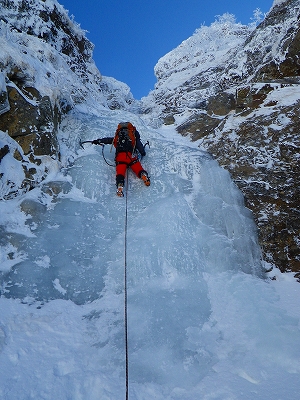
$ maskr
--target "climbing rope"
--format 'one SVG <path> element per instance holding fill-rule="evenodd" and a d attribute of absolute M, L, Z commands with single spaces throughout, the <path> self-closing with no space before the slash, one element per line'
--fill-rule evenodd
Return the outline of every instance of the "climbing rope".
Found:
<path fill-rule="evenodd" d="M 127 170 L 126 177 L 126 182 L 125 205 L 125 220 L 124 253 L 124 311 L 125 333 L 125 363 L 126 385 L 126 400 L 128 400 L 128 380 L 129 382 L 128 375 L 129 377 L 128 370 L 128 330 L 127 307 L 127 245 L 128 211 L 128 172 Z"/>

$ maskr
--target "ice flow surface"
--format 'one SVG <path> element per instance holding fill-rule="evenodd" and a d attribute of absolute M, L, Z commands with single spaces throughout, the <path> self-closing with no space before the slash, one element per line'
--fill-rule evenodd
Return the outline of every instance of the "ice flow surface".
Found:
<path fill-rule="evenodd" d="M 189 147 L 161 137 L 156 133 L 141 129 L 142 139 L 151 141 L 151 146 L 142 162 L 151 177 L 151 187 L 147 188 L 130 171 L 126 190 L 128 208 L 127 229 L 127 259 L 129 286 L 132 291 L 147 286 L 160 287 L 167 292 L 172 292 L 183 285 L 192 285 L 199 296 L 203 288 L 203 272 L 238 271 L 260 275 L 260 254 L 256 239 L 255 227 L 250 212 L 244 207 L 242 195 L 231 180 L 229 174 L 205 153 L 194 147 Z M 6 297 L 23 298 L 28 296 L 40 300 L 46 300 L 58 298 L 70 299 L 79 305 L 97 299 L 107 287 L 107 280 L 109 276 L 119 290 L 123 291 L 125 200 L 115 197 L 115 170 L 103 161 L 100 146 L 85 145 L 86 151 L 78 148 L 79 137 L 83 140 L 112 135 L 118 120 L 113 118 L 102 121 L 97 118 L 76 117 L 70 118 L 63 135 L 65 146 L 69 140 L 72 144 L 66 151 L 68 157 L 73 159 L 66 172 L 70 182 L 55 183 L 64 189 L 50 204 L 37 203 L 35 199 L 25 199 L 21 207 L 33 216 L 28 221 L 32 233 L 32 237 L 18 237 L 14 239 L 19 252 L 26 254 L 26 258 L 5 275 Z M 107 161 L 113 165 L 113 155 L 109 146 L 105 146 L 104 153 Z M 48 193 L 52 193 L 54 184 L 45 185 L 42 194 L 46 198 Z"/>
<path fill-rule="evenodd" d="M 3 264 L 0 335 L 0 362 L 3 367 L 0 376 L 0 394 L 4 400 L 35 398 L 54 399 L 120 399 L 124 397 L 124 238 L 126 198 L 115 197 L 115 170 L 104 162 L 99 146 L 86 145 L 85 150 L 81 150 L 77 142 L 112 135 L 119 120 L 132 120 L 138 127 L 144 142 L 149 139 L 151 147 L 142 161 L 151 178 L 151 186 L 147 187 L 130 172 L 127 189 L 128 210 L 127 245 L 129 376 L 130 400 L 157 399 L 239 399 L 242 393 L 244 399 L 297 398 L 299 386 L 295 374 L 299 373 L 299 319 L 294 311 L 286 312 L 291 286 L 281 286 L 285 305 L 276 289 L 262 279 L 260 256 L 252 214 L 244 207 L 243 197 L 231 180 L 229 174 L 205 153 L 167 128 L 157 131 L 146 129 L 138 118 L 116 111 L 102 114 L 97 117 L 81 114 L 71 114 L 59 133 L 65 171 L 24 196 L 19 202 L 2 203 L 8 213 L 0 215 L 6 222 L 1 238 L 1 247 L 11 255 Z M 107 161 L 113 163 L 113 154 L 107 145 L 104 151 Z"/>

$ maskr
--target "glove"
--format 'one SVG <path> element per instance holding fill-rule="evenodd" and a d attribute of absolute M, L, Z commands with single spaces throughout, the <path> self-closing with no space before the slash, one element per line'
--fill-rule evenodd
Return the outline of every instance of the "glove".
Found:
<path fill-rule="evenodd" d="M 102 143 L 101 139 L 95 139 L 97 140 L 93 140 L 92 143 L 93 144 L 98 145 L 102 144 Z"/>

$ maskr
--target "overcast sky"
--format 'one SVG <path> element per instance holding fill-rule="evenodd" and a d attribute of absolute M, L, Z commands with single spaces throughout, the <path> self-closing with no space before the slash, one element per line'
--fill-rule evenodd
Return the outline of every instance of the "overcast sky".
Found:
<path fill-rule="evenodd" d="M 258 8 L 264 13 L 268 12 L 273 4 L 273 0 L 174 0 L 58 0 L 69 12 L 69 16 L 73 15 L 76 22 L 87 32 L 86 36 L 95 46 L 93 58 L 102 75 L 110 76 L 129 85 L 133 94 L 136 99 L 146 96 L 154 87 L 156 80 L 153 70 L 155 65 L 159 59 L 193 34 L 195 30 L 203 25 L 209 25 L 216 20 L 216 16 L 228 12 L 236 16 L 236 21 L 245 24 L 250 23 L 253 16 L 253 11 Z"/>

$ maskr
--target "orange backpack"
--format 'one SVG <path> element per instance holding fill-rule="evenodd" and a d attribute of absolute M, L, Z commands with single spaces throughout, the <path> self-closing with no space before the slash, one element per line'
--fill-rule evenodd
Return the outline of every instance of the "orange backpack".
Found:
<path fill-rule="evenodd" d="M 129 151 L 133 152 L 135 148 L 136 143 L 136 139 L 135 134 L 136 128 L 129 122 L 122 122 L 120 123 L 119 123 L 113 140 L 113 144 L 117 151 Z"/>

